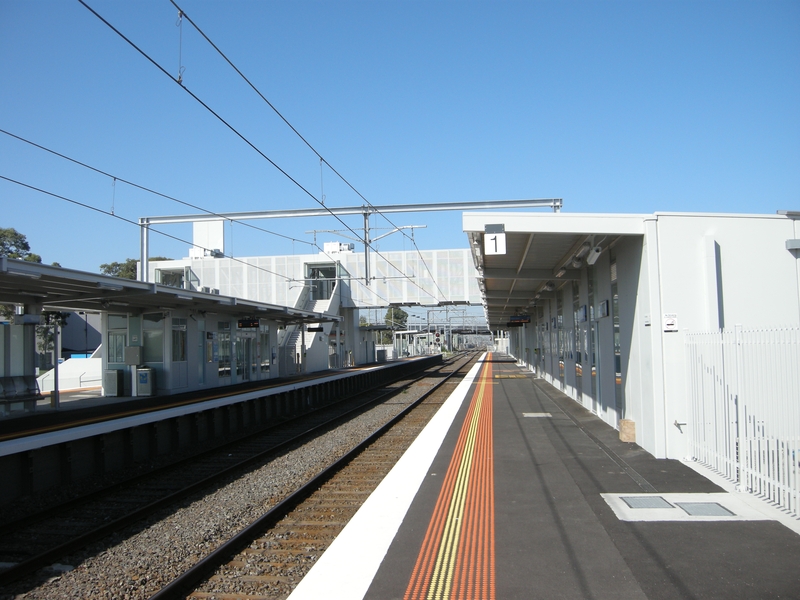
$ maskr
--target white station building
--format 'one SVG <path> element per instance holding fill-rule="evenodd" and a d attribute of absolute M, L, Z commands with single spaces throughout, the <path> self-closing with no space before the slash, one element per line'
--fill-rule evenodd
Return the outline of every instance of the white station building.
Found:
<path fill-rule="evenodd" d="M 715 437 L 703 403 L 715 402 L 733 412 L 730 420 L 745 423 L 745 390 L 734 391 L 733 367 L 717 354 L 725 352 L 724 338 L 705 349 L 705 335 L 733 334 L 740 349 L 749 334 L 763 337 L 785 336 L 788 343 L 767 342 L 775 358 L 739 358 L 738 384 L 762 381 L 748 395 L 760 397 L 772 394 L 783 408 L 771 409 L 778 429 L 786 418 L 800 424 L 800 335 L 800 213 L 787 211 L 772 215 L 739 215 L 658 213 L 651 215 L 498 213 L 464 213 L 462 226 L 469 238 L 489 328 L 507 330 L 508 353 L 613 426 L 631 430 L 631 438 L 657 457 L 680 458 L 697 455 L 699 443 L 732 444 Z M 766 419 L 750 407 L 753 428 Z M 738 432 L 724 435 L 735 440 Z"/>

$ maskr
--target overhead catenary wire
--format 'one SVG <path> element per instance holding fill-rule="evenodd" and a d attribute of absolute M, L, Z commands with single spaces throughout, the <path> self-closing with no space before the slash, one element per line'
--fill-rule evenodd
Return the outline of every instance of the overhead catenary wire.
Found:
<path fill-rule="evenodd" d="M 0 179 L 55 198 L 92 211 L 117 219 L 126 223 L 135 225 L 138 229 L 141 225 L 137 222 L 109 211 L 104 210 L 50 191 L 14 179 L 0 174 Z M 251 267 L 282 278 L 289 282 L 292 278 L 284 274 L 278 273 L 265 268 L 250 264 L 245 261 L 230 256 L 222 255 L 224 257 Z M 155 229 L 150 228 L 152 231 L 170 239 L 191 245 L 197 246 L 183 238 Z M 203 250 L 212 250 L 207 248 L 203 248 Z"/>
<path fill-rule="evenodd" d="M 136 188 L 158 196 L 199 210 L 233 223 L 238 223 L 269 234 L 279 236 L 295 242 L 299 242 L 313 247 L 330 259 L 334 260 L 326 251 L 315 242 L 311 243 L 293 238 L 251 225 L 245 222 L 222 216 L 203 208 L 172 197 L 151 189 L 113 175 L 87 164 L 4 130 L 0 129 L 1 133 L 45 151 L 90 170 L 112 179 L 112 186 L 115 191 L 116 182 L 119 181 Z M 0 175 L 4 180 L 73 204 L 120 220 L 141 227 L 141 224 L 116 214 L 113 205 L 109 212 L 14 179 Z M 243 260 L 237 259 L 232 255 L 221 254 L 224 258 L 228 258 L 249 268 L 262 271 L 286 280 L 287 282 L 292 281 L 293 277 L 264 268 Z M 150 227 L 151 231 L 168 238 L 193 246 L 198 245 L 184 239 Z M 373 290 L 368 290 L 388 305 L 388 300 Z M 200 247 L 209 252 L 211 249 Z M 364 282 L 358 281 L 363 286 Z"/>
<path fill-rule="evenodd" d="M 139 223 L 135 221 L 96 207 L 38 187 L 0 174 L 0 179 L 19 186 L 35 191 L 66 202 L 119 220 L 125 223 L 140 227 Z M 248 262 L 229 255 L 222 254 L 221 257 L 230 259 L 232 261 L 253 269 L 270 274 L 285 280 L 286 284 L 294 280 L 292 277 Z M 151 231 L 167 238 L 183 243 L 195 246 L 197 245 L 183 238 L 155 229 L 151 228 Z M 389 301 L 372 290 L 369 290 L 376 296 L 388 305 Z M 210 251 L 212 249 L 200 247 L 204 250 Z"/>
<path fill-rule="evenodd" d="M 368 247 L 400 273 L 404 275 L 410 282 L 426 294 L 431 294 L 374 248 L 338 216 L 318 199 L 304 186 L 281 167 L 207 104 L 172 75 L 162 66 L 92 8 L 83 0 L 77 0 L 82 5 L 138 52 L 166 76 L 179 86 L 195 100 L 263 158 L 294 184 L 304 193 L 324 208 L 338 221 L 350 231 Z M 444 295 L 437 282 L 437 288 L 444 299 Z M 184 14 L 185 18 L 191 22 L 188 16 Z"/>
<path fill-rule="evenodd" d="M 304 143 L 319 159 L 322 166 L 323 162 L 335 174 L 371 208 L 375 208 L 356 188 L 333 167 L 266 97 L 261 92 L 203 31 L 182 9 L 174 0 L 170 0 L 171 2 L 179 12 L 231 67 L 256 93 Z M 381 214 L 388 222 L 394 226 L 386 216 Z"/>
<path fill-rule="evenodd" d="M 305 244 L 316 247 L 316 245 L 309 242 L 256 226 L 241 220 L 232 219 L 216 212 L 165 194 L 110 173 L 63 154 L 27 139 L 2 129 L 0 129 L 1 133 L 78 165 L 114 180 L 114 184 L 118 181 L 130 186 L 155 195 L 160 197 L 194 209 L 227 221 L 235 221 L 244 226 L 294 242 L 296 241 Z"/>
<path fill-rule="evenodd" d="M 322 168 L 323 162 L 343 182 L 364 201 L 374 214 L 378 214 L 405 237 L 410 237 L 402 229 L 393 223 L 386 215 L 382 213 L 322 156 L 316 149 L 261 92 L 227 56 L 186 13 L 174 0 L 169 0 L 178 11 L 181 18 L 185 18 L 208 43 L 250 87 L 319 159 L 320 163 L 322 181 Z M 442 290 L 424 258 L 412 235 L 410 239 L 431 279 L 442 297 L 446 299 Z M 321 189 L 321 197 L 320 204 L 324 205 L 324 194 Z M 359 237 L 359 240 L 369 246 L 368 241 Z"/>

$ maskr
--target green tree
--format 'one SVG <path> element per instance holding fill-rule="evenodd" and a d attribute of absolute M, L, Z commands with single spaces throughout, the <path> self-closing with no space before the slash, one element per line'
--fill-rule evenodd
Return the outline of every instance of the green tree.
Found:
<path fill-rule="evenodd" d="M 0 256 L 7 256 L 8 258 L 25 260 L 29 262 L 40 263 L 42 262 L 41 256 L 30 251 L 30 247 L 24 234 L 18 232 L 13 228 L 0 228 Z"/>
<path fill-rule="evenodd" d="M 110 276 L 135 280 L 137 277 L 137 268 L 138 260 L 130 257 L 123 262 L 114 262 L 99 265 L 101 274 Z M 171 260 L 165 257 L 152 257 L 148 260 L 155 261 Z"/>
<path fill-rule="evenodd" d="M 399 307 L 390 307 L 387 311 L 385 317 L 385 324 L 394 330 L 405 330 L 408 319 L 408 313 Z"/>
<path fill-rule="evenodd" d="M 41 263 L 42 260 L 40 256 L 31 252 L 30 247 L 25 235 L 17 231 L 13 228 L 0 228 L 0 256 L 7 256 L 8 258 L 22 260 L 35 263 Z M 15 310 L 13 305 L 8 305 L 4 304 L 0 306 L 0 316 L 10 320 Z"/>
<path fill-rule="evenodd" d="M 398 307 L 391 307 L 387 310 L 384 321 L 386 325 L 393 331 L 406 329 L 408 314 L 402 309 Z M 393 336 L 391 332 L 383 332 L 381 338 L 381 343 L 386 344 L 390 344 L 393 340 Z"/>

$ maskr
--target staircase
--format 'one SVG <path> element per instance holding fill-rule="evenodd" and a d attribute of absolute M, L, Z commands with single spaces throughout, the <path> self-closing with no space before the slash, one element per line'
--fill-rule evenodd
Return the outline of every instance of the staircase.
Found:
<path fill-rule="evenodd" d="M 335 325 L 330 322 L 322 323 L 307 323 L 306 328 L 315 328 L 322 327 L 322 331 L 302 332 L 301 327 L 297 325 L 287 326 L 280 347 L 281 373 L 286 375 L 300 371 L 300 365 L 296 357 L 302 356 L 304 345 L 306 357 L 310 357 L 318 355 L 327 357 L 328 352 L 327 343 L 327 337 Z M 328 315 L 337 315 L 340 305 L 340 288 L 335 289 L 331 297 L 326 299 L 312 299 L 310 292 L 310 286 L 307 286 L 298 299 L 295 308 Z"/>

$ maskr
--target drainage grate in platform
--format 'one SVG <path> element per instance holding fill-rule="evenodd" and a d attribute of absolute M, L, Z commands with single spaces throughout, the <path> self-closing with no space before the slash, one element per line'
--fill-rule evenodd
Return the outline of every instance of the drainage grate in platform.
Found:
<path fill-rule="evenodd" d="M 660 496 L 640 496 L 626 497 L 624 496 L 620 498 L 632 509 L 657 509 L 674 508 L 674 506 Z"/>
<path fill-rule="evenodd" d="M 710 502 L 676 502 L 676 504 L 688 514 L 692 516 L 726 517 L 732 516 L 736 516 L 735 514 L 718 503 Z"/>

